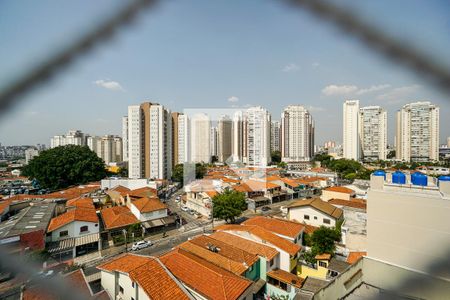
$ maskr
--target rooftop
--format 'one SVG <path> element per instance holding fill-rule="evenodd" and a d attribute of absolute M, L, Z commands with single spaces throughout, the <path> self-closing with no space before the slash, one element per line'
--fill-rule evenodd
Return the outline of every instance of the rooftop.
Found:
<path fill-rule="evenodd" d="M 142 213 L 146 213 L 160 210 L 167 209 L 167 205 L 166 205 L 159 200 L 159 198 L 154 198 L 156 197 L 150 198 L 145 197 L 132 201 L 132 204 Z"/>
<path fill-rule="evenodd" d="M 127 206 L 114 206 L 114 207 L 102 209 L 100 212 L 106 229 L 108 230 L 134 224 L 139 222 L 139 221 Z"/>
<path fill-rule="evenodd" d="M 52 218 L 48 227 L 48 232 L 51 232 L 65 225 L 75 221 L 82 221 L 87 222 L 98 223 L 99 221 L 95 209 L 91 208 L 77 207 L 74 209 L 66 212 L 54 218 Z"/>
<path fill-rule="evenodd" d="M 310 206 L 334 218 L 339 219 L 343 214 L 343 213 L 342 209 L 338 208 L 335 206 L 329 203 L 318 198 L 314 198 L 310 199 L 306 199 L 297 201 L 288 206 L 288 210 L 289 209 L 300 207 L 305 207 Z"/>
<path fill-rule="evenodd" d="M 277 269 L 279 270 L 273 270 L 268 272 L 267 275 L 271 277 L 287 284 L 290 285 L 300 288 L 302 287 L 304 281 L 305 280 L 293 274 L 283 270 Z"/>
<path fill-rule="evenodd" d="M 241 224 L 245 225 L 252 225 L 261 227 L 274 233 L 289 237 L 294 238 L 298 237 L 304 229 L 304 225 L 296 222 L 275 218 L 260 216 L 252 217 Z"/>
<path fill-rule="evenodd" d="M 75 199 L 68 200 L 66 203 L 66 207 L 73 207 L 88 208 L 95 209 L 95 208 L 93 204 L 93 199 L 91 198 L 73 198 Z"/>
<path fill-rule="evenodd" d="M 354 194 L 355 192 L 351 189 L 345 187 L 339 186 L 332 186 L 334 187 L 329 187 L 323 190 L 326 191 L 336 192 L 350 194 Z"/>
<path fill-rule="evenodd" d="M 367 255 L 367 252 L 350 252 L 347 258 L 346 262 L 350 264 L 352 264 L 354 263 L 362 257 Z"/>

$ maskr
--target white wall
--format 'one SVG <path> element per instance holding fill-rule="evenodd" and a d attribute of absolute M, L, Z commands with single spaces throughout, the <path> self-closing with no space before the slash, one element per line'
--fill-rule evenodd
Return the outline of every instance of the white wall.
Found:
<path fill-rule="evenodd" d="M 115 295 L 115 277 L 114 273 L 110 273 L 105 271 L 101 271 L 101 284 L 103 288 L 108 294 L 111 299 L 114 299 Z"/>
<path fill-rule="evenodd" d="M 52 232 L 52 241 L 56 241 L 60 240 L 60 236 L 60 232 L 63 231 L 67 230 L 68 232 L 68 236 L 65 236 L 61 238 L 61 239 L 72 238 L 80 237 L 81 236 L 96 233 L 100 232 L 99 231 L 99 227 L 98 223 L 87 222 L 81 221 L 75 221 L 61 227 L 57 229 Z M 80 233 L 80 228 L 83 226 L 88 226 L 88 231 L 86 232 Z"/>
<path fill-rule="evenodd" d="M 329 227 L 335 227 L 336 223 L 336 219 L 313 208 L 309 206 L 307 207 L 294 207 L 289 209 L 288 214 L 288 219 L 294 221 L 294 220 L 299 222 L 318 227 L 322 226 Z M 323 221 L 324 218 L 330 220 L 330 224 L 325 224 Z M 304 215 L 309 215 L 310 219 L 305 221 Z M 317 219 L 313 218 L 316 217 Z"/>
<path fill-rule="evenodd" d="M 337 192 L 333 191 L 322 190 L 322 193 L 321 198 L 323 201 L 327 201 L 331 199 L 337 199 L 350 200 L 350 194 Z"/>

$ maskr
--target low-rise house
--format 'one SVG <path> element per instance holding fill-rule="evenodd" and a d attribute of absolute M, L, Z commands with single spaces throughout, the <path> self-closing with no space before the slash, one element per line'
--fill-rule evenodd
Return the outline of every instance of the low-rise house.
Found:
<path fill-rule="evenodd" d="M 288 206 L 288 211 L 287 218 L 290 220 L 315 226 L 335 227 L 337 223 L 344 219 L 343 210 L 327 202 L 323 201 L 318 198 L 313 198 L 311 199 L 306 199 L 297 201 Z"/>
<path fill-rule="evenodd" d="M 316 262 L 315 264 L 310 264 L 302 261 L 298 266 L 297 271 L 297 275 L 302 278 L 312 277 L 324 280 L 331 280 L 343 272 L 348 268 L 350 264 L 332 257 L 330 254 L 321 254 L 315 256 Z"/>
<path fill-rule="evenodd" d="M 159 259 L 165 266 L 184 286 L 196 299 L 232 300 L 235 299 L 244 299 L 248 300 L 253 299 L 253 283 L 252 281 L 236 275 L 188 252 L 181 249 L 175 249 L 161 256 Z"/>
<path fill-rule="evenodd" d="M 267 273 L 267 280 L 265 298 L 268 299 L 284 299 L 289 300 L 298 299 L 298 293 L 299 293 L 304 281 L 305 280 L 289 272 L 282 270 L 273 270 Z"/>
<path fill-rule="evenodd" d="M 322 194 L 321 199 L 325 201 L 329 201 L 331 199 L 337 199 L 350 200 L 355 197 L 356 194 L 355 191 L 349 188 L 344 187 L 340 186 L 332 186 L 334 187 L 329 187 L 322 190 Z"/>
<path fill-rule="evenodd" d="M 260 216 L 256 216 L 247 220 L 242 223 L 243 225 L 258 226 L 294 243 L 300 245 L 302 244 L 302 239 L 305 226 L 297 222 L 290 221 L 282 219 L 269 217 Z"/>
<path fill-rule="evenodd" d="M 194 181 L 184 187 L 184 190 L 186 194 L 185 200 L 186 200 L 185 204 L 188 208 L 196 211 L 202 215 L 206 217 L 211 217 L 212 211 L 212 198 L 219 193 L 225 188 L 230 185 L 224 185 L 222 181 L 220 180 L 203 179 Z"/>
<path fill-rule="evenodd" d="M 125 254 L 107 262 L 97 267 L 101 272 L 101 284 L 110 299 L 162 299 L 187 299 L 195 299 L 161 262 L 158 258 L 129 254 Z"/>
<path fill-rule="evenodd" d="M 157 198 L 145 198 L 147 197 L 135 200 L 130 203 L 129 207 L 131 211 L 136 217 L 139 221 L 144 222 L 153 220 L 163 218 L 168 216 L 168 209 L 167 205 L 163 203 Z"/>
<path fill-rule="evenodd" d="M 127 206 L 115 206 L 114 207 L 106 208 L 100 211 L 103 224 L 104 228 L 108 233 L 108 240 L 112 237 L 117 235 L 121 235 L 123 229 L 127 229 L 131 225 L 138 224 L 140 222 Z"/>
<path fill-rule="evenodd" d="M 93 207 L 75 207 L 56 217 L 51 219 L 50 223 L 47 230 L 47 234 L 49 239 L 48 251 L 54 256 L 61 258 L 59 259 L 70 258 L 74 258 L 87 253 L 99 250 L 99 220 L 95 210 Z"/>
<path fill-rule="evenodd" d="M 267 245 L 276 249 L 280 254 L 280 269 L 290 272 L 296 267 L 297 263 L 298 256 L 301 249 L 301 246 L 279 236 L 263 228 L 258 226 L 242 225 L 233 225 L 222 225 L 215 228 L 216 231 L 223 231 L 228 233 L 237 235 L 244 238 L 260 243 Z"/>

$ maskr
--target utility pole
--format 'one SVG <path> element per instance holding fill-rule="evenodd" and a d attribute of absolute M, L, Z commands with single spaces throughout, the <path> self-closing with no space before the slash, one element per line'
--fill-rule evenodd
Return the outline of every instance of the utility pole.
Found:
<path fill-rule="evenodd" d="M 123 233 L 125 238 L 125 252 L 128 252 L 127 245 L 127 230 L 125 229 L 123 229 Z"/>

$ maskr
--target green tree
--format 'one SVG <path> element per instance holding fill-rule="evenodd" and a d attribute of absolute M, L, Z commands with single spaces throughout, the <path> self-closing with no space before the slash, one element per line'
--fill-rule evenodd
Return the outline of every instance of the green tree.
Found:
<path fill-rule="evenodd" d="M 387 155 L 387 159 L 390 159 L 395 158 L 396 154 L 396 151 L 394 150 L 390 150 L 388 154 Z"/>
<path fill-rule="evenodd" d="M 32 179 L 37 179 L 41 187 L 52 189 L 52 190 L 65 188 L 72 185 L 77 185 L 99 180 L 106 177 L 107 173 L 104 162 L 92 151 L 86 146 L 67 145 L 43 151 L 37 156 L 32 159 L 27 166 L 22 169 L 22 174 Z"/>
<path fill-rule="evenodd" d="M 312 245 L 311 251 L 314 256 L 318 254 L 328 253 L 333 255 L 336 248 L 335 242 L 339 242 L 341 238 L 340 232 L 334 228 L 329 228 L 322 226 L 314 232 L 311 237 L 311 241 Z"/>
<path fill-rule="evenodd" d="M 207 166 L 204 164 L 200 163 L 196 163 L 195 169 L 196 179 L 200 179 L 203 178 L 206 173 L 207 169 Z"/>
<path fill-rule="evenodd" d="M 286 169 L 287 167 L 287 163 L 285 162 L 279 162 L 277 165 L 278 168 Z"/>
<path fill-rule="evenodd" d="M 179 164 L 175 165 L 172 171 L 172 180 L 176 182 L 183 182 L 184 166 L 183 164 Z"/>
<path fill-rule="evenodd" d="M 277 163 L 281 162 L 281 152 L 279 151 L 272 151 L 271 154 L 271 159 L 272 163 Z"/>
<path fill-rule="evenodd" d="M 214 155 L 211 157 L 211 163 L 215 164 L 213 163 L 218 162 L 218 156 Z"/>
<path fill-rule="evenodd" d="M 227 189 L 222 193 L 218 194 L 213 197 L 213 217 L 216 218 L 225 220 L 228 224 L 230 222 L 234 223 L 236 218 L 236 217 L 240 216 L 243 211 L 247 209 L 247 204 L 245 201 L 245 195 L 244 193 L 229 189 Z"/>

